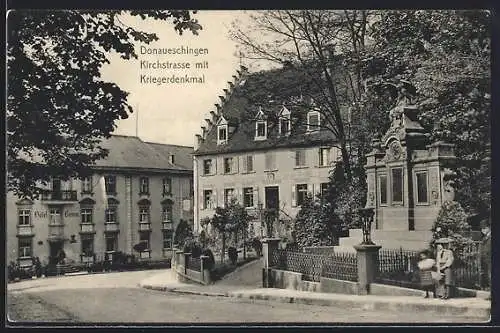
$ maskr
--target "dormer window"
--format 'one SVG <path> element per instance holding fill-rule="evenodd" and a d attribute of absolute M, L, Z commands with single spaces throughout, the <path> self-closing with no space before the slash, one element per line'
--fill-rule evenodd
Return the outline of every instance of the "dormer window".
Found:
<path fill-rule="evenodd" d="M 265 140 L 267 137 L 267 124 L 266 117 L 263 112 L 261 108 L 262 107 L 259 107 L 259 111 L 256 116 L 255 119 L 256 123 L 255 132 L 255 140 Z"/>
<path fill-rule="evenodd" d="M 279 114 L 279 131 L 280 135 L 284 135 L 285 136 L 290 134 L 291 125 L 290 116 L 290 112 L 284 105 Z"/>
<path fill-rule="evenodd" d="M 320 113 L 317 111 L 310 111 L 307 115 L 307 131 L 309 132 L 314 131 L 318 131 L 320 128 Z"/>
<path fill-rule="evenodd" d="M 221 117 L 218 122 L 217 125 L 217 143 L 218 145 L 227 143 L 228 138 L 228 124 L 225 118 L 223 117 Z"/>
<path fill-rule="evenodd" d="M 256 124 L 256 130 L 255 139 L 258 140 L 262 140 L 266 139 L 267 135 L 267 123 L 264 121 L 258 121 Z"/>

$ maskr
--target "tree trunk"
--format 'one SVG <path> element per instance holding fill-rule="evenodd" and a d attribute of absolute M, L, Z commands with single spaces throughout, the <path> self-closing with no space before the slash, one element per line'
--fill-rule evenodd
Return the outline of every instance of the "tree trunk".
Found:
<path fill-rule="evenodd" d="M 341 144 L 341 151 L 344 170 L 344 174 L 346 179 L 348 182 L 351 181 L 351 176 L 352 176 L 348 149 L 345 141 L 342 141 Z"/>

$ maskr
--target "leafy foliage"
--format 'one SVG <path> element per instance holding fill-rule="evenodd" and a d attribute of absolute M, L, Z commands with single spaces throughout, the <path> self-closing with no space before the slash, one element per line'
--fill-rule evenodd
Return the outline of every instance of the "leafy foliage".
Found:
<path fill-rule="evenodd" d="M 115 127 L 115 120 L 126 119 L 133 108 L 127 102 L 128 94 L 114 83 L 102 80 L 100 72 L 103 66 L 109 62 L 109 55 L 114 52 L 124 59 L 137 58 L 134 42 L 147 44 L 158 39 L 156 34 L 139 31 L 124 24 L 121 20 L 124 11 L 84 11 L 66 10 L 62 11 L 13 11 L 8 14 L 7 51 L 7 133 L 8 137 L 7 162 L 9 166 L 8 187 L 16 195 L 34 198 L 40 193 L 40 185 L 45 185 L 53 176 L 64 180 L 88 174 L 90 166 L 97 160 L 106 156 L 108 152 L 99 146 L 101 139 L 108 138 Z M 144 19 L 171 20 L 178 33 L 189 30 L 196 34 L 201 28 L 197 21 L 191 18 L 191 12 L 184 10 L 162 10 L 158 11 L 133 11 L 128 14 Z"/>
<path fill-rule="evenodd" d="M 374 41 L 373 53 L 365 63 L 364 75 L 369 79 L 370 85 L 382 92 L 389 83 L 404 79 L 409 81 L 417 88 L 418 100 L 422 112 L 420 116 L 421 122 L 431 135 L 433 141 L 446 141 L 455 144 L 457 159 L 454 179 L 456 198 L 469 213 L 489 212 L 491 191 L 490 142 L 491 74 L 490 69 L 491 12 L 483 10 L 451 10 L 441 11 L 419 10 L 389 11 L 380 12 L 377 21 L 372 26 L 370 34 Z"/>
<path fill-rule="evenodd" d="M 433 234 L 431 242 L 431 247 L 435 248 L 435 241 L 440 238 L 445 237 L 451 238 L 453 241 L 451 245 L 451 248 L 457 256 L 461 255 L 465 247 L 471 244 L 473 241 L 464 234 L 470 230 L 470 226 L 467 222 L 467 215 L 461 205 L 455 201 L 445 201 L 442 205 L 432 229 Z"/>
<path fill-rule="evenodd" d="M 294 223 L 294 233 L 295 241 L 299 247 L 312 246 L 316 246 L 335 245 L 336 237 L 338 235 L 337 230 L 339 223 L 338 217 L 333 213 L 330 202 L 322 201 L 313 198 L 309 194 L 302 204 L 301 208 L 296 217 Z"/>
<path fill-rule="evenodd" d="M 183 247 L 188 239 L 192 239 L 193 235 L 192 229 L 191 227 L 186 220 L 182 219 L 181 219 L 178 224 L 175 231 L 174 242 L 176 244 L 178 244 Z"/>

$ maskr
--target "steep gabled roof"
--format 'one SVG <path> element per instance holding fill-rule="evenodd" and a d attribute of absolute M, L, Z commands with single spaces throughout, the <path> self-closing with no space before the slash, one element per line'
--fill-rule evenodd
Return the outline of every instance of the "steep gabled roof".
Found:
<path fill-rule="evenodd" d="M 110 138 L 102 141 L 101 146 L 109 150 L 108 156 L 104 159 L 96 161 L 95 167 L 131 168 L 146 169 L 183 170 L 193 170 L 192 156 L 193 148 L 181 146 L 144 142 L 139 137 L 116 135 L 112 135 Z M 170 163 L 169 154 L 175 155 L 174 164 Z"/>
<path fill-rule="evenodd" d="M 298 106 L 294 103 L 287 103 L 287 100 L 279 101 L 271 100 L 270 91 L 274 92 L 276 95 L 285 94 L 292 96 L 299 96 L 302 89 L 307 89 L 297 70 L 289 68 L 284 68 L 250 74 L 240 84 L 235 86 L 228 100 L 222 105 L 220 114 L 226 119 L 239 119 L 239 126 L 224 145 L 217 145 L 217 139 L 216 126 L 212 127 L 206 134 L 205 138 L 194 153 L 196 155 L 214 154 L 256 150 L 272 148 L 308 146 L 319 144 L 328 144 L 336 139 L 329 130 L 323 130 L 312 132 L 307 132 L 307 112 L 312 110 L 312 107 L 304 107 Z M 267 140 L 255 141 L 255 119 L 261 109 L 267 118 L 268 126 Z M 287 136 L 278 135 L 278 117 L 284 106 L 291 112 L 291 134 Z"/>

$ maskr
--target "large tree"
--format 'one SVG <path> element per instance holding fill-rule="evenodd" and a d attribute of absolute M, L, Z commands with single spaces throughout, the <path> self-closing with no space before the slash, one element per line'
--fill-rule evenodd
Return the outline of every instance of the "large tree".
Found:
<path fill-rule="evenodd" d="M 282 10 L 278 11 L 263 11 L 251 16 L 251 26 L 244 27 L 237 23 L 233 24 L 232 38 L 242 45 L 245 58 L 263 60 L 292 67 L 303 75 L 301 94 L 313 99 L 322 117 L 321 127 L 329 131 L 336 137 L 342 156 L 346 178 L 350 180 L 352 175 L 349 129 L 349 124 L 352 112 L 366 111 L 361 106 L 364 89 L 361 72 L 366 40 L 369 12 L 364 10 L 325 11 L 321 10 Z M 286 102 L 300 104 L 303 100 L 289 98 Z M 271 98 L 276 101 L 276 95 Z M 307 108 L 311 105 L 301 105 Z"/>
<path fill-rule="evenodd" d="M 122 17 L 125 13 L 142 19 L 169 20 L 179 34 L 186 30 L 196 34 L 202 28 L 187 10 L 133 11 L 129 12 L 117 11 L 32 11 L 25 10 L 9 12 L 7 24 L 7 135 L 8 189 L 18 195 L 35 198 L 40 190 L 40 184 L 46 184 L 53 176 L 64 180 L 88 173 L 89 167 L 98 159 L 105 157 L 107 152 L 98 145 L 101 140 L 108 137 L 115 127 L 115 120 L 127 118 L 132 109 L 127 100 L 128 93 L 112 82 L 102 80 L 100 72 L 103 65 L 109 63 L 109 55 L 114 52 L 124 59 L 137 58 L 135 43 L 139 42 L 147 44 L 158 39 L 157 34 L 140 31 L 123 23 Z"/>
<path fill-rule="evenodd" d="M 441 140 L 455 144 L 457 159 L 454 181 L 457 199 L 469 213 L 489 213 L 491 188 L 490 143 L 491 75 L 490 71 L 491 12 L 483 10 L 449 10 L 445 11 L 411 10 L 409 11 L 388 11 L 380 12 L 370 31 L 375 47 L 370 57 L 366 62 L 365 75 L 372 87 L 379 88 L 389 83 L 404 79 L 410 81 L 416 88 L 417 98 L 415 102 L 421 109 L 420 119 L 431 135 L 433 141 Z"/>

